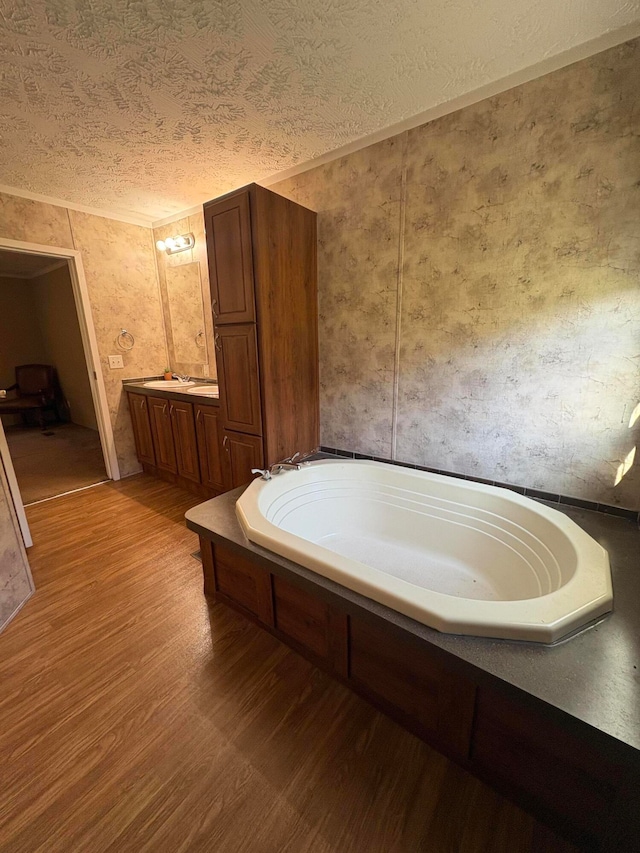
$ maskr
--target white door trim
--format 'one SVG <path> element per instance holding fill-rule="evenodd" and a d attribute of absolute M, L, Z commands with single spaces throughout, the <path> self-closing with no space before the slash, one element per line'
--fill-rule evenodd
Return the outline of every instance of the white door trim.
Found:
<path fill-rule="evenodd" d="M 23 539 L 25 548 L 31 547 L 33 543 L 20 491 L 6 438 L 2 422 L 0 419 L 0 465 L 4 466 L 4 470 L 9 488 L 9 496 L 13 502 L 15 512 Z"/>
<path fill-rule="evenodd" d="M 95 409 L 107 475 L 110 479 L 119 480 L 120 474 L 103 375 L 101 369 L 99 352 L 82 259 L 81 252 L 71 249 L 13 240 L 0 237 L 0 248 L 24 253 L 45 255 L 67 259 L 85 356 L 93 401 Z"/>

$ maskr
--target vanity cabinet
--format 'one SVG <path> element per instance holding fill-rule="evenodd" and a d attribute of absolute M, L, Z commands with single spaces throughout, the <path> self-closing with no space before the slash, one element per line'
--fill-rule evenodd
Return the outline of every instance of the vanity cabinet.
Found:
<path fill-rule="evenodd" d="M 140 462 L 155 466 L 156 460 L 151 429 L 148 406 L 146 397 L 139 395 L 133 395 L 129 394 L 129 404 L 132 422 L 134 438 L 137 456 Z"/>
<path fill-rule="evenodd" d="M 226 489 L 232 489 L 244 485 L 253 479 L 252 468 L 264 468 L 262 441 L 260 437 L 224 430 L 223 435 L 223 441 L 224 463 L 226 471 Z"/>
<path fill-rule="evenodd" d="M 308 453 L 319 447 L 319 433 L 316 252 L 316 214 L 262 187 L 251 185 L 204 205 L 204 212 L 221 408 L 226 431 L 257 437 L 253 443 L 245 442 L 243 454 L 260 445 L 262 462 L 268 466 L 296 453 Z M 248 482 L 235 472 L 240 470 L 229 449 L 233 485 Z M 238 449 L 241 440 L 234 436 Z"/>
<path fill-rule="evenodd" d="M 169 406 L 176 457 L 177 469 L 179 475 L 196 483 L 201 483 L 200 468 L 194 416 L 194 405 L 186 402 L 171 400 Z"/>
<path fill-rule="evenodd" d="M 197 444 L 200 462 L 201 483 L 216 493 L 226 491 L 226 479 L 223 463 L 221 418 L 218 408 L 196 404 L 195 409 Z"/>
<path fill-rule="evenodd" d="M 163 398 L 147 397 L 152 437 L 155 450 L 156 464 L 157 468 L 174 474 L 177 473 L 177 465 L 170 411 L 170 401 Z"/>
<path fill-rule="evenodd" d="M 147 473 L 165 478 L 206 498 L 248 483 L 253 477 L 251 469 L 264 467 L 263 444 L 261 436 L 224 428 L 225 418 L 219 406 L 180 400 L 176 393 L 170 397 L 156 397 L 129 389 L 128 394 L 134 437 L 138 458 Z"/>

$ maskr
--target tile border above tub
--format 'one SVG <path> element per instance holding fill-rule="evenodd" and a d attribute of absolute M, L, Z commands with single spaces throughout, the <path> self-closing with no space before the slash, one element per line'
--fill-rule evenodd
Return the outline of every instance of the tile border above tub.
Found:
<path fill-rule="evenodd" d="M 419 465 L 340 449 L 321 446 L 320 452 L 346 458 L 376 461 L 408 468 L 498 487 L 513 491 L 521 495 L 551 503 L 559 504 L 625 518 L 634 522 L 640 527 L 640 511 L 632 510 L 620 507 L 559 494 L 502 482 Z"/>

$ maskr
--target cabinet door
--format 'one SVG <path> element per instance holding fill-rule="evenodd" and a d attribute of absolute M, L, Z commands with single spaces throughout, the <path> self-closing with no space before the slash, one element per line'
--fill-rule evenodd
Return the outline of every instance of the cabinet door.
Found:
<path fill-rule="evenodd" d="M 256 326 L 248 324 L 237 326 L 225 326 L 217 328 L 215 336 L 220 390 L 220 399 L 226 428 L 256 435 L 262 435 L 262 426 L 258 368 Z"/>
<path fill-rule="evenodd" d="M 254 478 L 251 468 L 263 468 L 263 452 L 262 441 L 260 437 L 247 435 L 224 430 L 223 435 L 223 446 L 225 453 L 225 473 L 226 489 L 232 489 L 244 485 Z"/>
<path fill-rule="evenodd" d="M 145 463 L 155 466 L 156 462 L 146 397 L 140 394 L 133 394 L 129 393 L 128 398 L 136 450 L 139 461 Z"/>
<path fill-rule="evenodd" d="M 147 397 L 151 427 L 156 454 L 156 464 L 158 468 L 177 474 L 177 468 L 172 426 L 169 408 L 170 400 L 161 398 Z"/>
<path fill-rule="evenodd" d="M 392 633 L 384 625 L 379 626 L 352 616 L 350 620 L 350 678 L 354 685 L 403 725 L 430 742 L 434 742 L 450 754 L 464 758 L 468 757 L 475 699 L 475 686 L 458 675 L 453 674 L 428 648 L 416 646 Z"/>
<path fill-rule="evenodd" d="M 222 451 L 222 430 L 220 414 L 217 407 L 202 405 L 195 405 L 198 450 L 200 459 L 201 481 L 204 485 L 216 491 L 224 492 L 225 486 Z"/>
<path fill-rule="evenodd" d="M 211 288 L 214 325 L 255 321 L 254 285 L 249 197 L 248 190 L 224 199 L 205 205 L 204 210 L 209 272 Z"/>
<path fill-rule="evenodd" d="M 181 401 L 170 401 L 170 408 L 178 473 L 182 476 L 195 482 L 200 483 L 200 470 L 195 425 L 193 404 Z"/>

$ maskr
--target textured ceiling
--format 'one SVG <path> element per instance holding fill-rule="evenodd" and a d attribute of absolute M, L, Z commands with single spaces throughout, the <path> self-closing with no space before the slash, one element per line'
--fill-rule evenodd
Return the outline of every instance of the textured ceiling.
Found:
<path fill-rule="evenodd" d="M 385 0 L 64 0 L 4 0 L 0 5 L 0 184 L 104 209 L 143 214 L 156 219 L 184 209 L 237 186 L 285 170 L 595 38 L 633 23 L 640 15 L 640 0 Z"/>

